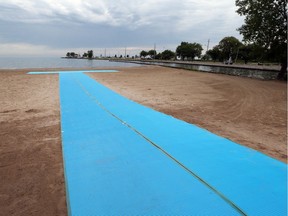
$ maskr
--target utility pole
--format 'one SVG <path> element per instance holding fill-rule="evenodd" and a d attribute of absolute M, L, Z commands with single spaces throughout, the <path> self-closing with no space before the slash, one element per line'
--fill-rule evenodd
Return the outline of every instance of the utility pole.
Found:
<path fill-rule="evenodd" d="M 239 52 L 239 48 L 238 46 L 237 55 L 236 53 L 235 64 L 237 61 Z"/>
<path fill-rule="evenodd" d="M 209 49 L 210 39 L 208 39 L 207 48 L 206 53 Z"/>
<path fill-rule="evenodd" d="M 124 58 L 126 58 L 126 45 L 125 48 L 125 54 Z"/>
<path fill-rule="evenodd" d="M 154 43 L 154 59 L 156 59 L 156 43 Z"/>

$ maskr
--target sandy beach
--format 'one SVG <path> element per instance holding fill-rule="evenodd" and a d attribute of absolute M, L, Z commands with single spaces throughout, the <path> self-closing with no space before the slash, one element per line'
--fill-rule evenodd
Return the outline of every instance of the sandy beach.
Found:
<path fill-rule="evenodd" d="M 122 95 L 132 100 L 182 120 L 196 125 L 274 158 L 287 163 L 287 83 L 278 81 L 267 81 L 238 77 L 153 66 L 108 69 L 118 69 L 120 73 L 88 73 L 89 76 Z M 2 215 L 67 215 L 64 174 L 61 141 L 58 75 L 27 75 L 27 71 L 33 71 L 33 69 L 22 69 L 20 70 L 0 70 L 0 132 L 1 136 L 0 155 L 0 207 Z M 57 69 L 41 69 L 44 71 Z"/>

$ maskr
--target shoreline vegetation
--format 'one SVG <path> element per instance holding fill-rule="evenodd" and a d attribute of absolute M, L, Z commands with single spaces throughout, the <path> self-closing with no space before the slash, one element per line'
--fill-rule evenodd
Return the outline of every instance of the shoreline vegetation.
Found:
<path fill-rule="evenodd" d="M 243 43 L 233 36 L 225 36 L 218 44 L 212 48 L 209 48 L 210 39 L 208 40 L 207 47 L 202 47 L 205 45 L 195 42 L 191 43 L 182 41 L 175 49 L 175 51 L 167 49 L 162 52 L 156 49 L 156 44 L 154 44 L 154 48 L 148 51 L 147 50 L 143 50 L 133 55 L 127 54 L 127 47 L 123 48 L 122 53 L 113 55 L 106 55 L 106 48 L 103 54 L 94 55 L 94 50 L 89 50 L 82 54 L 71 51 L 66 53 L 66 56 L 61 58 L 82 59 L 97 59 L 106 60 L 114 59 L 121 60 L 125 59 L 136 60 L 154 60 L 161 61 L 165 60 L 170 61 L 195 61 L 214 62 L 214 63 L 218 62 L 231 65 L 234 64 L 246 64 L 251 63 L 261 65 L 281 65 L 281 59 L 270 50 L 255 43 Z"/>

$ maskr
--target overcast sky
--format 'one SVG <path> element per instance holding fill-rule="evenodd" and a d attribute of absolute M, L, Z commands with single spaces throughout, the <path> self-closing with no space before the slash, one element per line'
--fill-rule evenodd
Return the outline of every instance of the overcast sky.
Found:
<path fill-rule="evenodd" d="M 237 14 L 234 0 L 150 0 L 8 0 L 0 0 L 0 56 L 29 55 L 63 56 L 69 51 L 74 51 L 81 54 L 91 48 L 97 55 L 102 54 L 106 51 L 106 55 L 124 54 L 125 46 L 127 54 L 133 55 L 138 54 L 142 50 L 148 50 L 153 49 L 155 43 L 158 52 L 168 49 L 175 51 L 176 47 L 183 41 L 200 43 L 206 51 L 208 39 L 210 39 L 210 49 L 226 36 L 233 36 L 241 40 L 240 34 L 235 30 L 243 24 L 243 18 Z"/>

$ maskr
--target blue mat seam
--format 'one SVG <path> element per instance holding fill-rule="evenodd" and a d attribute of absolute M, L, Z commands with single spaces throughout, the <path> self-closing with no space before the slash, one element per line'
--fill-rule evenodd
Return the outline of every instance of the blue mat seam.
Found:
<path fill-rule="evenodd" d="M 220 197 L 228 204 L 232 207 L 239 213 L 246 216 L 247 214 L 241 209 L 232 201 L 230 200 L 223 194 L 195 173 L 175 158 L 158 145 L 143 134 L 135 128 L 120 118 L 110 111 L 102 104 L 98 101 L 96 97 L 89 93 L 89 91 L 83 86 L 81 82 L 73 77 L 74 80 L 87 95 L 102 109 L 109 114 L 115 118 L 130 129 L 132 130 L 159 150 L 167 156 L 185 170 L 200 181 L 203 184 L 218 195 Z"/>

